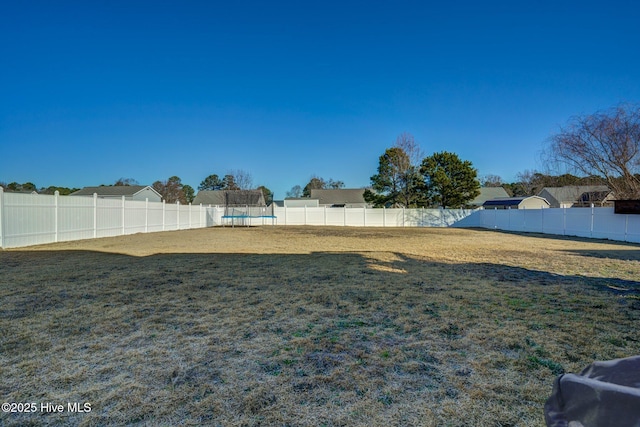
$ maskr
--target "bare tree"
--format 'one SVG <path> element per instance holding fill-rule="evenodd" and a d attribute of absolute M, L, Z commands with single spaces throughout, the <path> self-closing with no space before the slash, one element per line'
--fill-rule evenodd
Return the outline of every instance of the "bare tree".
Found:
<path fill-rule="evenodd" d="M 516 174 L 517 183 L 521 188 L 524 195 L 529 196 L 537 194 L 542 188 L 538 188 L 541 183 L 539 177 L 543 175 L 534 170 L 527 169 Z"/>
<path fill-rule="evenodd" d="M 480 182 L 482 187 L 498 187 L 502 186 L 503 182 L 502 178 L 500 176 L 491 174 L 488 174 L 481 177 Z"/>
<path fill-rule="evenodd" d="M 364 193 L 364 197 L 367 202 L 372 203 L 377 207 L 387 206 L 398 207 L 415 207 L 420 205 L 424 202 L 421 198 L 420 190 L 422 181 L 418 166 L 413 165 L 407 153 L 401 147 L 395 146 L 385 150 L 385 152 L 379 159 L 378 173 L 370 177 L 372 190 L 367 189 Z"/>
<path fill-rule="evenodd" d="M 618 199 L 629 198 L 640 198 L 640 106 L 621 105 L 607 111 L 603 111 L 590 115 L 573 117 L 561 131 L 551 138 L 547 153 L 547 159 L 565 167 L 570 171 L 575 171 L 582 175 L 604 177 Z"/>
<path fill-rule="evenodd" d="M 343 181 L 337 180 L 333 180 L 332 178 L 328 178 L 330 179 L 326 182 L 326 187 L 324 188 L 333 189 L 340 189 L 345 187 L 345 185 Z"/>
<path fill-rule="evenodd" d="M 227 175 L 231 175 L 233 178 L 233 183 L 237 189 L 244 190 L 253 189 L 253 179 L 250 173 L 243 170 L 238 169 L 236 170 L 232 170 L 227 173 Z"/>
<path fill-rule="evenodd" d="M 295 198 L 299 198 L 303 195 L 303 190 L 301 186 L 299 185 L 294 185 L 290 190 L 286 192 L 286 197 Z"/>
<path fill-rule="evenodd" d="M 114 186 L 130 186 L 139 185 L 138 181 L 132 178 L 128 178 L 120 177 L 114 184 Z"/>
<path fill-rule="evenodd" d="M 419 145 L 415 140 L 414 136 L 408 132 L 404 132 L 397 136 L 396 141 L 394 146 L 402 149 L 407 156 L 410 165 L 404 165 L 405 168 L 412 166 L 419 169 L 420 164 L 424 157 L 424 154 Z"/>
<path fill-rule="evenodd" d="M 180 178 L 176 176 L 173 176 L 165 181 L 157 181 L 152 184 L 152 186 L 162 197 L 167 203 L 172 203 L 179 202 L 182 204 L 187 204 L 187 199 L 183 189 L 183 185 Z"/>
<path fill-rule="evenodd" d="M 316 189 L 323 189 L 327 188 L 327 181 L 320 177 L 315 175 L 313 175 L 303 189 L 302 197 L 310 197 L 311 193 L 311 190 Z"/>
<path fill-rule="evenodd" d="M 313 175 L 303 189 L 302 197 L 310 197 L 312 189 L 339 189 L 344 188 L 344 182 L 330 178 L 327 181 L 323 178 L 316 175 Z"/>

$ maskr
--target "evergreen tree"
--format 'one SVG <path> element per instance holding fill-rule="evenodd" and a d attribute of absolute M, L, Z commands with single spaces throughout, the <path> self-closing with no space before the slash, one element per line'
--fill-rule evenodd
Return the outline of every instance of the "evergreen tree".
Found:
<path fill-rule="evenodd" d="M 423 159 L 420 171 L 424 178 L 424 194 L 431 204 L 447 208 L 461 208 L 480 194 L 480 184 L 477 179 L 477 170 L 473 168 L 471 161 L 463 161 L 454 153 L 444 151 L 433 155 Z"/>

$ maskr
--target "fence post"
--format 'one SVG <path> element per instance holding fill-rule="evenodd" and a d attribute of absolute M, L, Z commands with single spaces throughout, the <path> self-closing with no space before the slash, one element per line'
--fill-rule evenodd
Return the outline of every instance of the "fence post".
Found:
<path fill-rule="evenodd" d="M 367 224 L 367 220 L 366 222 L 367 216 L 366 207 L 363 207 L 363 223 L 366 228 Z"/>
<path fill-rule="evenodd" d="M 305 203 L 304 208 L 304 225 L 307 225 L 307 207 Z"/>
<path fill-rule="evenodd" d="M 97 193 L 94 193 L 93 196 L 93 238 L 97 238 Z"/>
<path fill-rule="evenodd" d="M 189 229 L 193 228 L 192 227 L 192 212 L 191 203 L 189 203 Z"/>
<path fill-rule="evenodd" d="M 0 248 L 4 248 L 4 228 L 5 224 L 4 217 L 4 190 L 2 186 L 0 186 Z"/>
<path fill-rule="evenodd" d="M 180 202 L 178 201 L 176 201 L 177 211 L 177 226 L 176 230 L 180 230 Z"/>
<path fill-rule="evenodd" d="M 387 207 L 383 206 L 383 227 L 386 227 L 386 208 Z"/>
<path fill-rule="evenodd" d="M 628 224 L 629 214 L 626 214 L 625 217 L 625 234 L 624 241 L 628 241 Z"/>
<path fill-rule="evenodd" d="M 405 227 L 405 220 L 406 222 L 405 215 L 405 208 L 403 205 L 402 210 L 402 226 Z"/>
<path fill-rule="evenodd" d="M 164 198 L 162 201 L 162 231 L 165 231 L 165 208 L 166 204 Z"/>
<path fill-rule="evenodd" d="M 58 242 L 58 235 L 59 207 L 59 192 L 57 189 L 54 193 L 54 242 Z"/>
<path fill-rule="evenodd" d="M 347 224 L 347 214 L 346 207 L 347 206 L 343 207 L 343 224 L 346 228 Z"/>
<path fill-rule="evenodd" d="M 593 237 L 594 221 L 594 205 L 595 204 L 591 203 L 591 216 L 590 233 L 590 237 Z"/>
<path fill-rule="evenodd" d="M 148 198 L 149 197 L 145 198 L 145 233 L 148 233 L 148 202 L 149 202 Z"/>
<path fill-rule="evenodd" d="M 122 235 L 125 235 L 126 230 L 125 225 L 125 197 L 123 194 L 122 199 Z"/>
<path fill-rule="evenodd" d="M 326 227 L 327 223 L 327 207 L 325 204 L 324 209 L 324 224 Z"/>

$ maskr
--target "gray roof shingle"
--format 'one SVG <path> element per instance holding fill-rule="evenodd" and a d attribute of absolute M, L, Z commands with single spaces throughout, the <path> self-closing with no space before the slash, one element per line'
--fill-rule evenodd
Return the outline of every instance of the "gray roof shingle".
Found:
<path fill-rule="evenodd" d="M 363 204 L 367 204 L 363 197 L 365 189 L 312 189 L 311 191 L 310 198 L 319 200 L 319 205 L 336 205 Z"/>
<path fill-rule="evenodd" d="M 596 185 L 592 186 L 576 186 L 554 187 L 544 187 L 537 195 L 547 199 L 550 203 L 552 207 L 558 207 L 563 204 L 579 202 L 585 201 L 582 199 L 589 199 L 594 200 L 593 197 L 602 197 L 603 199 L 610 193 L 610 189 L 605 185 Z"/>
<path fill-rule="evenodd" d="M 91 196 L 95 193 L 99 196 L 115 197 L 122 196 L 132 196 L 148 187 L 153 188 L 149 186 L 135 185 L 129 186 L 108 186 L 86 187 L 82 189 L 70 194 L 74 196 Z"/>
<path fill-rule="evenodd" d="M 263 193 L 259 190 L 200 190 L 197 195 L 192 204 L 214 205 L 221 206 L 266 206 Z"/>

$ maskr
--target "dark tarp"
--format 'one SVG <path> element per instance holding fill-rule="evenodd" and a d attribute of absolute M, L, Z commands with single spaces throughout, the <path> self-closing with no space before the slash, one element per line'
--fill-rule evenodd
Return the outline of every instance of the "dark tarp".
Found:
<path fill-rule="evenodd" d="M 579 375 L 573 374 L 560 375 L 555 381 L 552 394 L 545 404 L 545 418 L 547 427 L 640 427 L 640 356 L 601 362 L 596 362 L 584 369 Z"/>

